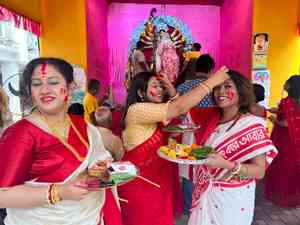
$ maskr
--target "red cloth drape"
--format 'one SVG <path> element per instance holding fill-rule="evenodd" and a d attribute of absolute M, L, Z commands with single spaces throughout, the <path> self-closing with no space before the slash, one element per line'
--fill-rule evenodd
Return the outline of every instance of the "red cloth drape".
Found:
<path fill-rule="evenodd" d="M 40 34 L 40 24 L 32 20 L 18 14 L 0 5 L 0 21 L 9 21 L 13 22 L 14 26 L 18 28 L 23 29 L 32 33 L 38 36 L 39 38 Z"/>

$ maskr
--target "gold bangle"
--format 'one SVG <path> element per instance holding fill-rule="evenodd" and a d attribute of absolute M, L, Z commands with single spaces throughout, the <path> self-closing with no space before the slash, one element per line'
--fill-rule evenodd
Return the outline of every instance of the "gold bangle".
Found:
<path fill-rule="evenodd" d="M 101 177 L 102 174 L 100 170 L 96 170 L 92 169 L 88 171 L 88 175 L 92 177 Z"/>
<path fill-rule="evenodd" d="M 212 88 L 204 82 L 202 82 L 202 86 L 203 85 L 210 91 L 208 92 L 212 92 Z"/>
<path fill-rule="evenodd" d="M 208 94 L 209 93 L 210 93 L 209 89 L 204 85 L 201 83 L 199 85 L 202 89 L 203 90 Z"/>
<path fill-rule="evenodd" d="M 57 184 L 53 184 L 51 191 L 51 199 L 52 205 L 54 205 L 61 201 L 62 200 L 59 194 L 59 188 Z"/>
<path fill-rule="evenodd" d="M 47 186 L 46 193 L 46 197 L 48 205 L 53 205 L 51 199 L 51 193 L 52 185 L 54 184 L 51 184 Z"/>
<path fill-rule="evenodd" d="M 248 167 L 247 166 L 243 164 L 242 167 L 243 167 L 239 173 L 240 178 L 243 180 L 243 179 L 247 179 L 248 177 Z"/>

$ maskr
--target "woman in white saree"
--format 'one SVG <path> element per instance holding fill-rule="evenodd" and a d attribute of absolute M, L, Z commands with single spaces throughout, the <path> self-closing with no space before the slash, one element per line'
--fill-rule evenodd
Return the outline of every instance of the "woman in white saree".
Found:
<path fill-rule="evenodd" d="M 73 81 L 73 67 L 64 60 L 53 58 L 39 58 L 33 60 L 27 65 L 23 74 L 24 94 L 32 98 L 36 108 L 29 116 L 19 121 L 7 129 L 0 140 L 0 208 L 7 208 L 6 225 L 69 225 L 73 224 L 88 225 L 94 225 L 103 224 L 101 209 L 105 200 L 104 190 L 96 191 L 90 191 L 85 181 L 93 176 L 98 175 L 103 180 L 107 179 L 107 163 L 111 158 L 110 154 L 104 149 L 101 137 L 97 129 L 84 121 L 82 117 L 69 115 L 66 113 L 68 98 L 71 93 L 71 85 Z"/>
<path fill-rule="evenodd" d="M 240 74 L 234 71 L 228 71 L 230 79 L 214 89 L 214 97 L 217 104 L 220 109 L 220 118 L 219 123 L 204 144 L 212 147 L 217 151 L 209 156 L 205 165 L 194 168 L 194 181 L 193 200 L 189 225 L 251 225 L 253 219 L 256 179 L 260 179 L 264 177 L 265 170 L 272 161 L 276 155 L 277 151 L 267 134 L 264 120 L 248 113 L 254 98 L 251 83 L 244 77 Z"/>

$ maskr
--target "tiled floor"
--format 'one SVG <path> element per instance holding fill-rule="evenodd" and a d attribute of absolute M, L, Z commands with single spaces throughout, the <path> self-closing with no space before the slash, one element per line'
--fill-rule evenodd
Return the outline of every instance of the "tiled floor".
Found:
<path fill-rule="evenodd" d="M 280 208 L 274 205 L 269 201 L 265 199 L 263 192 L 263 184 L 261 183 L 262 184 L 258 185 L 256 198 L 255 217 L 254 221 L 252 225 L 300 225 L 300 208 L 294 209 L 286 209 Z M 176 225 L 186 225 L 186 218 L 179 218 L 181 219 L 177 220 Z"/>
<path fill-rule="evenodd" d="M 264 198 L 263 190 L 263 186 L 264 185 L 260 184 L 257 189 L 256 203 L 255 212 L 255 219 L 253 225 L 300 225 L 300 208 L 294 209 L 286 209 L 280 208 L 274 205 L 269 201 Z"/>

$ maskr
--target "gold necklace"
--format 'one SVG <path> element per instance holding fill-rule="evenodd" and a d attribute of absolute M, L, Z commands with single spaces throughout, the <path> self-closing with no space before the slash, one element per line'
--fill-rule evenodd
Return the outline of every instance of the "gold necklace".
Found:
<path fill-rule="evenodd" d="M 67 141 L 68 131 L 68 129 L 70 125 L 69 121 L 66 119 L 65 118 L 63 122 L 49 122 L 46 117 L 43 118 L 51 132 L 57 136 L 65 141 Z"/>
<path fill-rule="evenodd" d="M 67 142 L 67 136 L 66 134 L 65 136 L 62 135 L 57 126 L 53 126 L 52 124 L 60 124 L 58 123 L 49 123 L 49 122 L 45 116 L 41 113 L 40 113 L 44 121 L 47 125 L 48 127 L 51 131 L 53 136 L 54 136 L 62 142 L 67 148 L 75 157 L 77 160 L 81 162 L 85 160 L 85 157 L 81 156 L 74 147 Z M 88 143 L 82 136 L 76 127 L 73 123 L 68 115 L 67 115 L 65 120 L 62 122 L 67 135 L 67 133 L 68 129 L 68 125 L 70 125 L 73 129 L 80 140 L 85 146 L 88 150 L 89 149 L 89 145 Z"/>

